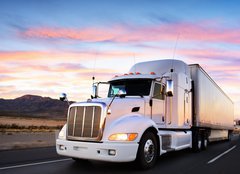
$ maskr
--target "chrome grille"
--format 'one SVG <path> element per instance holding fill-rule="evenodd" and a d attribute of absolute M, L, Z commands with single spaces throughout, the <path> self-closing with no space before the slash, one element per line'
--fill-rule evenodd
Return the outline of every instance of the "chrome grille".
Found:
<path fill-rule="evenodd" d="M 100 130 L 101 116 L 102 108 L 99 106 L 75 106 L 70 108 L 68 119 L 68 139 L 79 140 L 96 140 L 99 138 L 100 134 Z"/>

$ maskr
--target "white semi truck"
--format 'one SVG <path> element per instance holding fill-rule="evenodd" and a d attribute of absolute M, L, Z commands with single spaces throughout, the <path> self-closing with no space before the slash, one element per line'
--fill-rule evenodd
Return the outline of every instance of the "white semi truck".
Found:
<path fill-rule="evenodd" d="M 197 151 L 206 149 L 209 142 L 219 140 L 230 139 L 233 128 L 233 102 L 198 64 L 189 65 L 179 60 L 158 60 L 139 63 L 135 64 L 128 73 L 121 76 L 116 76 L 109 81 L 110 86 L 107 98 L 99 98 L 97 92 L 99 83 L 94 83 L 94 95 L 87 101 L 74 103 L 69 106 L 67 122 L 60 132 L 56 142 L 57 154 L 70 157 L 76 160 L 83 159 L 117 162 L 125 162 L 136 161 L 140 167 L 145 169 L 152 167 L 155 163 L 158 156 L 171 151 L 177 151 L 182 149 L 191 148 Z M 65 94 L 60 97 L 61 100 L 66 100 Z"/>

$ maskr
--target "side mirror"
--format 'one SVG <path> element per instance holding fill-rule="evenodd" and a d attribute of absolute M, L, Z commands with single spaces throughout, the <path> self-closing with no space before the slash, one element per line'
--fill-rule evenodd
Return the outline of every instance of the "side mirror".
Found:
<path fill-rule="evenodd" d="M 70 105 L 70 103 L 67 98 L 67 94 L 63 93 L 61 94 L 60 95 L 60 100 L 63 101 L 67 101 L 68 105 Z"/>
<path fill-rule="evenodd" d="M 67 99 L 67 95 L 65 93 L 61 93 L 63 94 L 60 94 L 60 100 L 62 101 L 66 101 Z"/>
<path fill-rule="evenodd" d="M 173 95 L 174 89 L 174 84 L 172 80 L 167 80 L 166 83 L 166 95 L 170 97 L 174 96 Z"/>

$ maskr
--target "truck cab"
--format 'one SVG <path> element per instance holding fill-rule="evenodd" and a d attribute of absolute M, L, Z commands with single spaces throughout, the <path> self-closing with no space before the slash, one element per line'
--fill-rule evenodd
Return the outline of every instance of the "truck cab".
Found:
<path fill-rule="evenodd" d="M 191 89 L 191 80 L 189 76 L 189 70 L 186 64 L 180 61 L 172 60 L 174 68 L 171 65 L 170 60 L 162 60 L 160 64 L 159 61 L 135 64 L 130 70 L 129 73 L 119 76 L 114 77 L 108 82 L 110 85 L 107 98 L 98 98 L 97 93 L 97 85 L 95 85 L 95 95 L 87 101 L 71 104 L 69 108 L 67 122 L 61 131 L 56 142 L 56 146 L 58 154 L 75 158 L 119 162 L 133 161 L 137 160 L 142 168 L 148 168 L 154 165 L 157 156 L 167 152 L 168 151 L 190 147 L 191 132 L 186 130 L 191 128 L 191 108 L 190 103 L 191 97 L 190 93 Z"/>

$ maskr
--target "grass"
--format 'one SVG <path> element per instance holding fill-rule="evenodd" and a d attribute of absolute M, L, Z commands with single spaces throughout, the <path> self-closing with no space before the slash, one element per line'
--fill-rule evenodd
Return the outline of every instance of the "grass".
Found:
<path fill-rule="evenodd" d="M 66 120 L 56 120 L 50 119 L 34 118 L 16 117 L 11 117 L 1 116 L 0 119 L 0 132 L 6 133 L 7 132 L 50 132 L 58 130 L 60 130 L 64 124 L 65 124 Z"/>
<path fill-rule="evenodd" d="M 42 132 L 51 131 L 60 130 L 63 126 L 64 125 L 50 126 L 43 126 L 45 125 L 37 126 L 32 125 L 26 126 L 22 125 L 18 125 L 14 123 L 12 124 L 0 124 L 0 132 L 29 132 Z"/>

